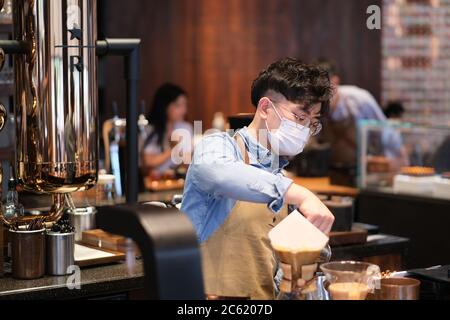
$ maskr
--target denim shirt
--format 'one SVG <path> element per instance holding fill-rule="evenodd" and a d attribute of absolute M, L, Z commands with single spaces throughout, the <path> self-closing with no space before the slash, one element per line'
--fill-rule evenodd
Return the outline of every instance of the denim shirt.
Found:
<path fill-rule="evenodd" d="M 248 153 L 250 165 L 245 164 L 241 150 L 235 139 L 226 133 L 217 133 L 204 137 L 195 148 L 193 158 L 187 174 L 185 185 L 181 210 L 189 216 L 195 228 L 200 242 L 204 242 L 224 223 L 237 201 L 260 203 L 266 203 L 271 212 L 278 213 L 284 205 L 284 195 L 294 181 L 282 175 L 282 169 L 288 164 L 287 160 L 272 153 L 249 135 L 247 127 L 236 132 L 243 138 Z"/>

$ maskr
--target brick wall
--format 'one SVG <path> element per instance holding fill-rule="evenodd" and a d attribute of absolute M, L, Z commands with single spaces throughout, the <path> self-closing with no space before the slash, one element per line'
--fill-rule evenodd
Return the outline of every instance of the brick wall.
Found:
<path fill-rule="evenodd" d="M 392 100 L 399 100 L 403 102 L 407 112 L 406 117 L 422 121 L 434 121 L 450 122 L 450 0 L 383 0 L 382 81 L 382 101 L 383 105 Z"/>

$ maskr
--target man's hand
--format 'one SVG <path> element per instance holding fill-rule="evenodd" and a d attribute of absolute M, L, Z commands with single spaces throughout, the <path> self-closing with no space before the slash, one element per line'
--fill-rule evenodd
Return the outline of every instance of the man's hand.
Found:
<path fill-rule="evenodd" d="M 317 196 L 310 191 L 305 188 L 293 183 L 286 193 L 285 198 L 286 202 L 294 205 L 298 205 L 299 209 L 304 216 L 314 225 L 320 230 L 324 233 L 328 235 L 330 233 L 332 226 L 334 222 L 334 216 L 330 211 L 320 200 Z"/>
<path fill-rule="evenodd" d="M 325 234 L 329 234 L 335 219 L 333 215 L 327 207 L 314 195 L 312 195 L 304 200 L 299 207 L 299 209 L 304 216 L 314 225 Z"/>

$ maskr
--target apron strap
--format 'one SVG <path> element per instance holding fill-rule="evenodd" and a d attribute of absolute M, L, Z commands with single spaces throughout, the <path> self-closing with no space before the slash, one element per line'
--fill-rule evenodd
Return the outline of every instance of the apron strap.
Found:
<path fill-rule="evenodd" d="M 236 133 L 234 137 L 238 145 L 241 150 L 241 153 L 244 159 L 245 164 L 249 165 L 250 163 L 248 152 L 244 141 L 242 137 L 239 133 Z"/>

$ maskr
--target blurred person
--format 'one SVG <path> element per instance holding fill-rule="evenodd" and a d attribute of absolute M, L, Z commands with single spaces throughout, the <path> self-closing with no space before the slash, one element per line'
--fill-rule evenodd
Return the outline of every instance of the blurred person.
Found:
<path fill-rule="evenodd" d="M 180 87 L 171 83 L 167 83 L 158 88 L 154 97 L 152 107 L 148 116 L 149 126 L 149 134 L 144 146 L 142 157 L 144 174 L 149 175 L 155 180 L 159 179 L 165 175 L 170 175 L 180 164 L 174 157 L 176 152 L 181 153 L 182 157 L 189 156 L 192 150 L 192 144 L 193 128 L 191 124 L 185 121 L 188 104 L 187 93 Z"/>
<path fill-rule="evenodd" d="M 324 124 L 324 129 L 321 138 L 331 144 L 331 176 L 334 183 L 355 186 L 356 182 L 357 146 L 357 131 L 358 123 L 363 120 L 370 120 L 385 121 L 386 117 L 374 97 L 366 90 L 353 85 L 342 85 L 337 66 L 334 62 L 321 58 L 318 62 L 319 66 L 328 71 L 334 92 L 334 94 L 330 102 L 330 112 Z"/>

